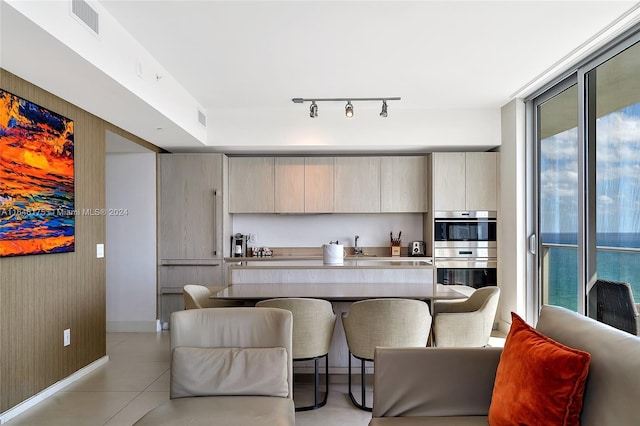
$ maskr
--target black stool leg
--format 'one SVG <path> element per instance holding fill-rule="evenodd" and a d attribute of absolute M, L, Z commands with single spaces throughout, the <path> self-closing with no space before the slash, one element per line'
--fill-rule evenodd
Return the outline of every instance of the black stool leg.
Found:
<path fill-rule="evenodd" d="M 319 372 L 318 359 L 317 356 L 314 360 L 314 406 L 318 407 L 319 393 Z"/>
<path fill-rule="evenodd" d="M 325 384 L 325 392 L 323 400 L 319 402 L 320 396 L 319 387 L 320 383 L 319 372 L 319 360 L 322 356 L 318 357 L 303 359 L 298 359 L 297 361 L 307 360 L 314 359 L 314 405 L 309 406 L 297 407 L 296 406 L 295 411 L 305 411 L 314 410 L 326 405 L 327 400 L 328 396 L 329 380 L 328 365 L 328 354 L 325 354 Z"/>
<path fill-rule="evenodd" d="M 361 396 L 362 404 L 358 403 L 355 398 L 352 391 L 351 380 L 351 358 L 352 354 L 349 350 L 348 374 L 348 378 L 349 396 L 353 404 L 358 408 L 362 410 L 371 412 L 373 407 L 366 407 L 366 384 L 365 363 L 365 359 L 360 359 L 361 363 L 361 390 L 362 394 Z"/>
<path fill-rule="evenodd" d="M 366 408 L 366 383 L 365 366 L 365 362 L 364 360 L 360 360 L 361 364 L 361 394 L 362 406 Z"/>

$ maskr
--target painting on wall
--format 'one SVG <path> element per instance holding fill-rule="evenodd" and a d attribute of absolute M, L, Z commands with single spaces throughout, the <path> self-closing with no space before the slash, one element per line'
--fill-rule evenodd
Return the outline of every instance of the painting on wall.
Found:
<path fill-rule="evenodd" d="M 73 121 L 40 106 L 0 89 L 0 256 L 9 256 L 69 252 L 74 251 L 74 125 Z"/>

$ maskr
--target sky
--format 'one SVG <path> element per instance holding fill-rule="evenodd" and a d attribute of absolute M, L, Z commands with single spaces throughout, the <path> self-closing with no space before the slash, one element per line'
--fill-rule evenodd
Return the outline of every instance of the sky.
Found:
<path fill-rule="evenodd" d="M 597 233 L 640 233 L 640 102 L 602 117 L 596 120 L 596 161 Z M 542 233 L 558 233 L 577 232 L 578 220 L 578 148 L 577 127 L 541 140 L 540 165 L 540 217 Z"/>

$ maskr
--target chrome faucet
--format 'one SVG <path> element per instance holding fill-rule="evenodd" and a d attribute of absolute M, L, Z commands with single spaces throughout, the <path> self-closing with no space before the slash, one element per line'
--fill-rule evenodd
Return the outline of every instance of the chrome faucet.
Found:
<path fill-rule="evenodd" d="M 361 247 L 358 247 L 358 241 L 359 237 L 357 234 L 355 237 L 354 252 L 353 250 L 354 255 L 362 255 L 363 253 L 363 251 Z"/>

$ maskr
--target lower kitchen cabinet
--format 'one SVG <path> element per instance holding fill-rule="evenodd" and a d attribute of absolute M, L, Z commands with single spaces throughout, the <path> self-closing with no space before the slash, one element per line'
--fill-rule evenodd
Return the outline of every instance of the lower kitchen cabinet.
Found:
<path fill-rule="evenodd" d="M 222 261 L 210 261 L 206 264 L 196 264 L 197 260 L 192 263 L 188 263 L 184 260 L 180 260 L 181 263 L 167 264 L 163 264 L 158 267 L 158 304 L 161 323 L 168 322 L 172 312 L 184 309 L 184 304 L 182 290 L 185 285 L 192 284 L 221 288 L 224 287 L 224 282 Z"/>

